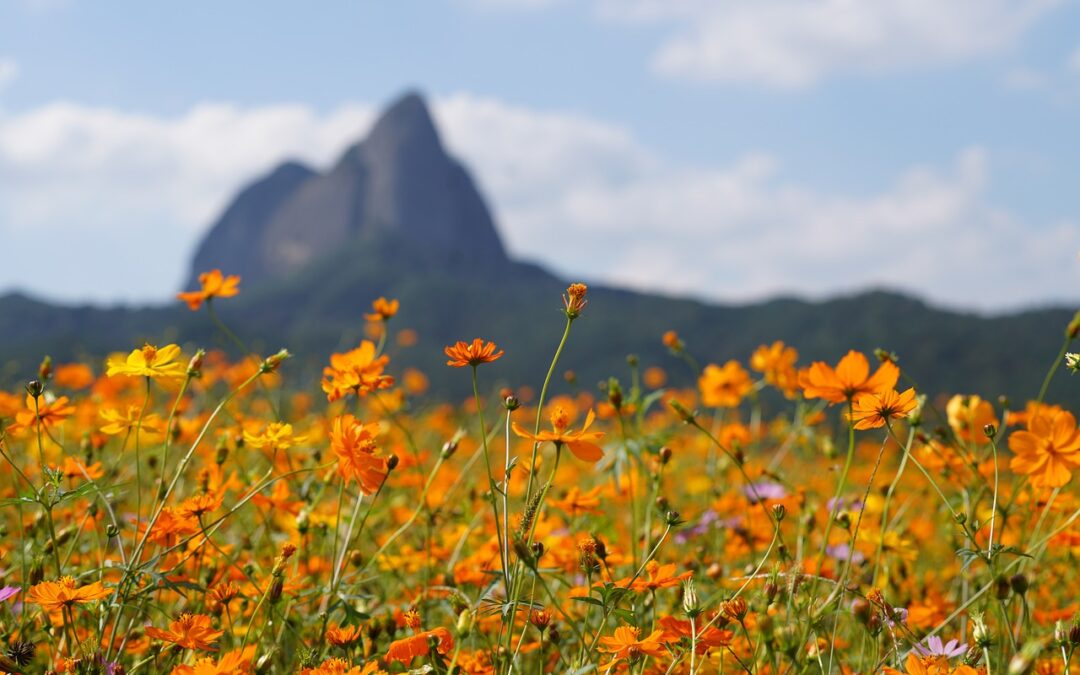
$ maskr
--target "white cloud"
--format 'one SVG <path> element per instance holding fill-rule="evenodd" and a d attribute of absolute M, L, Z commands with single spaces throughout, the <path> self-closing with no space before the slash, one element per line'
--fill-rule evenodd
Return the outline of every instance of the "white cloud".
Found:
<path fill-rule="evenodd" d="M 570 275 L 727 300 L 754 299 L 782 291 L 818 296 L 877 284 L 908 289 L 942 302 L 992 308 L 1066 296 L 1080 281 L 1075 255 L 1080 243 L 1077 223 L 1033 224 L 991 203 L 987 187 L 991 170 L 989 152 L 979 148 L 964 149 L 948 167 L 912 167 L 872 194 L 853 195 L 820 191 L 781 177 L 781 158 L 752 152 L 718 167 L 674 166 L 637 142 L 628 130 L 580 115 L 520 107 L 461 93 L 435 101 L 435 113 L 450 148 L 474 169 L 513 253 L 543 261 Z M 239 186 L 290 155 L 324 167 L 371 124 L 374 107 L 364 104 L 349 105 L 321 114 L 299 104 L 244 108 L 223 104 L 202 104 L 177 117 L 161 117 L 60 103 L 0 118 L 0 237 L 5 241 L 5 266 L 0 269 L 0 288 L 16 282 L 61 297 L 161 299 L 179 284 L 193 243 Z"/>
<path fill-rule="evenodd" d="M 0 58 L 0 93 L 15 81 L 19 75 L 19 66 L 14 60 L 7 58 Z"/>
<path fill-rule="evenodd" d="M 956 63 L 1007 48 L 1059 0 L 596 0 L 601 16 L 611 20 L 668 26 L 670 32 L 654 55 L 652 67 L 663 75 L 696 80 L 761 84 L 784 88 L 806 87 L 834 74 L 878 72 Z"/>
<path fill-rule="evenodd" d="M 1017 66 L 1007 70 L 1003 79 L 1003 83 L 1006 88 L 1019 91 L 1033 91 L 1047 88 L 1049 86 L 1051 79 L 1048 74 L 1038 70 L 1030 68 Z"/>

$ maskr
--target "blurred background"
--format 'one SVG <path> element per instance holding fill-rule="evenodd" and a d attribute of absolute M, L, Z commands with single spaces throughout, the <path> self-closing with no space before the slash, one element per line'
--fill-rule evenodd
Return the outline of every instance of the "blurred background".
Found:
<path fill-rule="evenodd" d="M 988 390 L 1025 381 L 1014 340 L 1053 353 L 1080 282 L 1080 155 L 1080 6 L 1060 0 L 477 0 L 308 3 L 273 2 L 173 3 L 4 0 L 0 5 L 0 284 L 0 345 L 15 362 L 43 351 L 91 355 L 169 330 L 198 338 L 200 323 L 181 314 L 172 296 L 212 266 L 244 276 L 236 316 L 275 348 L 281 340 L 330 349 L 378 293 L 403 296 L 403 319 L 436 349 L 448 338 L 517 337 L 513 326 L 546 299 L 572 279 L 611 289 L 610 316 L 596 318 L 595 346 L 621 360 L 626 350 L 663 354 L 658 335 L 668 327 L 685 332 L 707 357 L 733 354 L 770 338 L 786 338 L 809 355 L 832 356 L 848 347 L 894 347 L 928 371 L 948 362 L 959 380 L 989 368 L 1014 371 L 978 376 Z M 441 308 L 477 288 L 490 294 L 450 317 Z M 934 385 L 950 386 L 950 375 L 930 375 Z"/>

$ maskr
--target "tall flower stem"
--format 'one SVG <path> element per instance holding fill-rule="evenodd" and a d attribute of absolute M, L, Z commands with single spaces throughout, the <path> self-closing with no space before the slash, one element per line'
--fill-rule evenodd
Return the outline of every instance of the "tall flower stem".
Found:
<path fill-rule="evenodd" d="M 499 513 L 496 492 L 500 490 L 496 485 L 492 472 L 487 432 L 478 382 L 477 365 L 472 365 L 472 384 L 479 422 L 484 456 L 488 481 L 488 487 L 487 496 L 493 512 L 496 534 L 500 552 L 500 563 L 502 568 L 504 583 L 509 589 L 508 566 L 508 554 L 506 550 L 508 542 L 504 541 L 499 528 Z M 507 486 L 504 484 L 502 489 L 504 494 Z"/>
<path fill-rule="evenodd" d="M 573 318 L 568 316 L 563 333 L 548 370 L 543 383 L 537 405 L 537 414 L 534 429 L 534 434 L 538 434 L 542 425 L 543 408 L 551 380 L 569 336 Z M 533 445 L 529 469 L 529 478 L 525 495 L 526 504 L 531 499 L 534 481 L 536 459 L 540 442 L 536 441 Z"/>

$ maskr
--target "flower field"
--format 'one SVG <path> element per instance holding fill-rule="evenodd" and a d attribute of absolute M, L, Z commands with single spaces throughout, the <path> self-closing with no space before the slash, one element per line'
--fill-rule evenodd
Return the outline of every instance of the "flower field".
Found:
<path fill-rule="evenodd" d="M 201 276 L 202 288 L 179 297 L 194 312 L 209 312 L 234 356 L 192 345 L 124 345 L 103 363 L 53 363 L 48 357 L 22 390 L 0 392 L 3 538 L 0 542 L 0 671 L 18 673 L 471 673 L 1067 673 L 1080 637 L 1080 506 L 1073 474 L 1080 470 L 1080 433 L 1073 413 L 1044 398 L 1050 381 L 1080 367 L 1068 347 L 1080 332 L 1080 317 L 1064 327 L 1061 353 L 1046 355 L 1046 383 L 1032 398 L 989 400 L 964 392 L 926 397 L 899 355 L 838 350 L 831 362 L 802 363 L 795 346 L 776 342 L 723 363 L 702 363 L 674 332 L 659 336 L 671 354 L 665 363 L 629 363 L 599 388 L 574 383 L 562 352 L 590 311 L 587 287 L 573 283 L 560 301 L 565 331 L 533 381 L 502 389 L 498 361 L 515 347 L 469 336 L 445 348 L 446 364 L 475 394 L 452 404 L 426 395 L 427 376 L 395 362 L 416 335 L 394 325 L 399 303 L 380 297 L 358 321 L 370 338 L 326 358 L 321 383 L 291 377 L 289 353 L 251 354 L 241 327 L 221 324 L 213 307 L 240 292 L 239 279 L 214 270 Z M 667 387 L 674 372 L 693 375 L 697 388 Z"/>

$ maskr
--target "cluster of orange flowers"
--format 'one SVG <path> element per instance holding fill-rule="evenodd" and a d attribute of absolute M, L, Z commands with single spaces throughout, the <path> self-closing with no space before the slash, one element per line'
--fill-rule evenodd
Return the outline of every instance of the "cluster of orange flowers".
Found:
<path fill-rule="evenodd" d="M 330 357 L 319 385 L 288 387 L 287 351 L 259 358 L 148 344 L 107 358 L 102 366 L 45 362 L 23 392 L 0 392 L 0 460 L 6 462 L 0 578 L 0 672 L 367 675 L 416 672 L 506 675 L 512 672 L 672 674 L 730 672 L 1067 673 L 1080 639 L 1080 571 L 1080 501 L 1073 475 L 1080 467 L 1080 432 L 1072 412 L 1039 396 L 1018 409 L 974 395 L 939 397 L 917 393 L 895 355 L 850 353 L 800 366 L 798 350 L 779 341 L 699 368 L 691 345 L 672 330 L 660 339 L 674 359 L 632 366 L 630 380 L 609 379 L 598 393 L 555 376 L 575 322 L 589 318 L 588 288 L 574 283 L 561 298 L 565 332 L 542 381 L 508 388 L 499 371 L 504 350 L 489 340 L 456 341 L 441 350 L 468 399 L 456 405 L 425 393 L 430 382 L 419 371 L 396 368 L 403 351 L 423 344 L 414 330 L 396 328 L 409 314 L 395 299 L 379 298 L 365 315 L 370 340 Z M 215 270 L 200 276 L 201 288 L 179 296 L 194 311 L 212 311 L 215 300 L 238 296 L 240 279 Z"/>

